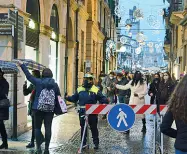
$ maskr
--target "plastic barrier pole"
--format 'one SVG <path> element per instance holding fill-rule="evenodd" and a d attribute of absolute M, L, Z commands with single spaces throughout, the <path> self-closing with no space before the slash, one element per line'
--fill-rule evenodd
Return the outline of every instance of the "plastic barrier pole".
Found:
<path fill-rule="evenodd" d="M 87 120 L 88 122 L 88 117 L 89 116 L 85 115 L 85 122 L 84 129 L 82 137 L 82 139 L 79 151 L 78 152 L 78 153 L 82 153 L 82 149 L 85 135 L 87 126 L 88 125 Z M 88 129 L 87 128 L 87 130 L 88 130 Z"/>

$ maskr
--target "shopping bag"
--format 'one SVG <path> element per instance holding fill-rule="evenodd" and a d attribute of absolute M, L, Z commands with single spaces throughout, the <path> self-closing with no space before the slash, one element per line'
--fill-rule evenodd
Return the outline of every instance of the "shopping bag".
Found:
<path fill-rule="evenodd" d="M 66 113 L 67 113 L 67 106 L 65 102 L 61 97 L 62 96 L 58 96 L 58 100 L 55 105 L 55 109 L 54 112 L 56 115 L 60 115 Z"/>

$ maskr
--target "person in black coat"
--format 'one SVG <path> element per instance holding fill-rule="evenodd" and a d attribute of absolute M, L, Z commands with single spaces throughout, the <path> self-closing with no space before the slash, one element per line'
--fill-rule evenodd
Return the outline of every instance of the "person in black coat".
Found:
<path fill-rule="evenodd" d="M 175 85 L 171 78 L 171 76 L 169 72 L 165 72 L 163 78 L 164 79 L 160 82 L 159 87 L 158 95 L 157 98 L 158 96 L 158 101 L 160 102 L 157 102 L 161 105 L 165 105 L 169 99 L 175 87 Z"/>
<path fill-rule="evenodd" d="M 7 135 L 4 123 L 4 120 L 8 120 L 9 118 L 9 108 L 0 108 L 0 133 L 2 138 L 2 142 L 3 142 L 1 146 L 0 145 L 0 149 L 8 149 Z M 1 70 L 0 68 L 0 101 L 6 99 L 7 99 L 9 90 L 9 84 L 3 76 L 4 74 Z"/>
<path fill-rule="evenodd" d="M 174 144 L 175 150 L 175 154 L 186 154 L 187 152 L 187 100 L 186 102 L 187 94 L 187 75 L 185 75 L 183 79 L 181 81 L 177 86 L 169 101 L 168 102 L 168 110 L 163 119 L 163 121 L 160 127 L 161 128 L 161 132 L 166 135 L 173 138 L 176 138 L 175 145 Z M 174 129 L 173 130 L 172 125 L 175 120 L 176 125 L 176 129 Z"/>
<path fill-rule="evenodd" d="M 158 104 L 158 99 L 155 100 L 157 93 L 158 93 L 160 80 L 160 76 L 159 73 L 156 73 L 154 76 L 154 80 L 153 81 L 150 85 L 149 92 L 148 90 L 148 95 L 151 97 L 150 102 L 150 104 L 154 104 L 154 103 L 156 100 L 156 104 Z"/>
<path fill-rule="evenodd" d="M 33 84 L 30 84 L 28 88 L 27 86 L 27 82 L 25 82 L 25 84 L 23 86 L 23 92 L 24 96 L 26 96 L 30 94 L 31 94 L 30 96 L 28 108 L 28 115 L 30 115 L 32 119 L 32 133 L 31 142 L 25 147 L 28 148 L 32 148 L 36 145 L 34 144 L 35 136 L 35 126 L 34 115 L 32 111 L 32 106 L 34 101 L 35 95 L 35 88 Z M 33 76 L 37 78 L 40 78 L 40 71 L 36 70 L 33 70 L 32 73 Z"/>
<path fill-rule="evenodd" d="M 128 104 L 129 102 L 130 94 L 130 90 L 124 90 L 116 89 L 116 91 L 119 103 L 123 103 Z M 124 78 L 122 73 L 118 73 L 117 76 L 117 84 L 122 85 L 126 85 L 128 82 L 129 84 L 129 82 L 125 76 Z"/>

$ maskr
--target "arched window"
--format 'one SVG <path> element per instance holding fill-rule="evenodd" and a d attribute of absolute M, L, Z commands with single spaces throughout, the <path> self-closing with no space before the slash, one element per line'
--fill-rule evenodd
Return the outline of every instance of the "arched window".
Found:
<path fill-rule="evenodd" d="M 38 53 L 39 47 L 39 34 L 40 16 L 40 9 L 39 0 L 27 0 L 26 8 L 26 12 L 30 14 L 29 24 L 26 28 L 26 43 L 25 54 L 25 58 L 31 59 L 37 61 L 39 60 L 39 51 Z"/>
<path fill-rule="evenodd" d="M 57 9 L 56 5 L 53 5 L 50 18 L 50 27 L 54 28 L 53 29 L 52 39 L 57 40 L 58 40 L 59 28 L 59 18 Z M 55 36 L 56 34 L 56 38 Z"/>
<path fill-rule="evenodd" d="M 30 18 L 34 20 L 35 22 L 39 23 L 40 21 L 40 11 L 39 0 L 27 0 L 26 11 L 27 13 L 31 14 Z"/>

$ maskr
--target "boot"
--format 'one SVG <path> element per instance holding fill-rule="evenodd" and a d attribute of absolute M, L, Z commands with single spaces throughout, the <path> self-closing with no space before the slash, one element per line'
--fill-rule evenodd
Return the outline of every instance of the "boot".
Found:
<path fill-rule="evenodd" d="M 143 126 L 141 132 L 146 133 L 146 119 L 144 119 L 146 118 L 142 119 L 142 122 Z"/>
<path fill-rule="evenodd" d="M 8 149 L 8 144 L 6 143 L 2 143 L 2 146 L 1 144 L 0 149 Z"/>
<path fill-rule="evenodd" d="M 45 150 L 43 154 L 49 154 L 49 150 Z"/>
<path fill-rule="evenodd" d="M 34 148 L 35 146 L 34 142 L 30 142 L 26 147 L 27 148 Z"/>
<path fill-rule="evenodd" d="M 94 147 L 95 150 L 98 150 L 99 148 L 99 144 L 95 144 Z"/>

